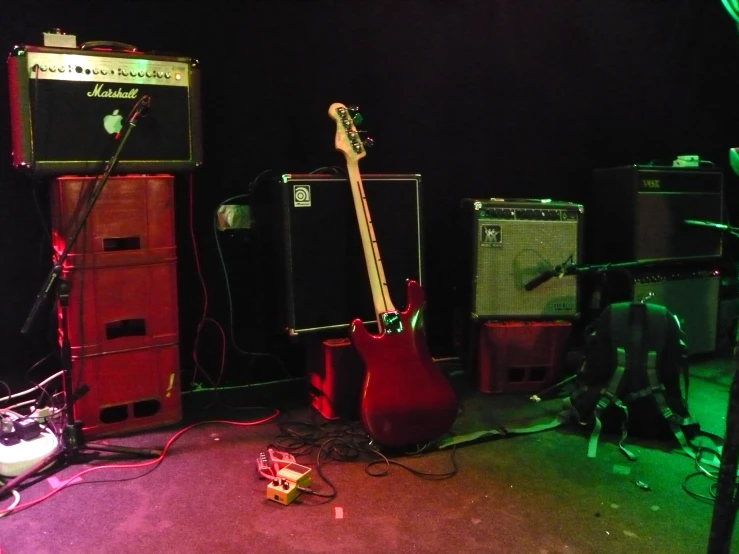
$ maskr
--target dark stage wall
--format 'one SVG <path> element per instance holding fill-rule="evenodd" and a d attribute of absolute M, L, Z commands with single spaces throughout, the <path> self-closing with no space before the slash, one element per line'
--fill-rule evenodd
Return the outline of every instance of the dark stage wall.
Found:
<path fill-rule="evenodd" d="M 346 2 L 269 0 L 239 3 L 213 0 L 196 2 L 128 2 L 99 3 L 4 2 L 0 50 L 9 52 L 14 43 L 40 44 L 41 32 L 58 26 L 79 40 L 118 40 L 136 45 L 142 50 L 185 54 L 200 59 L 203 78 L 206 165 L 194 177 L 194 231 L 210 296 L 210 316 L 226 323 L 228 308 L 211 223 L 214 208 L 225 198 L 246 192 L 248 184 L 264 169 L 277 174 L 307 172 L 321 166 L 343 165 L 343 157 L 333 150 L 333 124 L 325 114 L 332 101 L 359 104 L 376 145 L 360 166 L 366 172 L 423 174 L 428 323 L 432 349 L 437 356 L 451 352 L 451 304 L 454 213 L 461 197 L 545 197 L 582 202 L 589 201 L 592 169 L 671 158 L 689 152 L 727 168 L 727 148 L 739 144 L 739 116 L 736 102 L 739 80 L 739 34 L 718 0 L 616 0 L 458 1 L 450 0 Z M 22 338 L 18 332 L 50 264 L 45 227 L 46 185 L 34 185 L 11 170 L 6 89 L 0 86 L 0 251 L 5 262 L 0 277 L 0 372 L 12 382 L 52 347 L 53 317 L 44 317 L 33 335 Z M 278 343 L 256 330 L 271 302 L 257 291 L 259 270 L 249 236 L 224 236 L 223 250 L 234 287 L 235 338 L 247 349 L 278 349 Z M 187 184 L 183 179 L 178 190 L 179 268 L 183 351 L 191 346 L 202 300 L 187 230 Z M 737 179 L 727 171 L 726 188 L 730 214 L 737 218 Z M 230 349 L 230 371 L 240 371 L 242 358 Z M 216 334 L 205 330 L 205 349 L 217 347 Z M 42 215 L 38 214 L 32 192 L 35 188 Z M 192 366 L 190 356 L 183 355 L 183 367 Z"/>

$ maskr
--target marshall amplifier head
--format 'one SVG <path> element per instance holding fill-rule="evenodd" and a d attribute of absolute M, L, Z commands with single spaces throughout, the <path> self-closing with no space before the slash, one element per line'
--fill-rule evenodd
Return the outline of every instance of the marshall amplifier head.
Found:
<path fill-rule="evenodd" d="M 118 146 L 116 138 L 136 103 L 145 95 L 152 100 L 145 117 L 139 117 L 121 152 L 115 169 L 117 173 L 144 172 L 174 172 L 194 169 L 202 163 L 200 87 L 200 75 L 197 62 L 189 58 L 152 55 L 142 53 L 29 46 L 17 46 L 11 53 L 8 60 L 13 166 L 43 175 L 76 174 L 99 174 Z"/>

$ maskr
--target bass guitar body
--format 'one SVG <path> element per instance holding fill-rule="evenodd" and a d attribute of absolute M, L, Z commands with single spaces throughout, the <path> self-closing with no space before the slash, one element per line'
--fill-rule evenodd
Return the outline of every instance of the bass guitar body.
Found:
<path fill-rule="evenodd" d="M 439 437 L 448 431 L 456 419 L 457 407 L 456 396 L 446 377 L 434 363 L 428 351 L 423 325 L 424 294 L 420 284 L 410 279 L 407 283 L 407 307 L 397 313 L 396 331 L 391 332 L 386 330 L 380 334 L 370 333 L 359 318 L 352 322 L 350 338 L 365 364 L 366 370 L 361 407 L 361 421 L 370 437 L 380 445 L 395 448 L 424 443 Z"/>

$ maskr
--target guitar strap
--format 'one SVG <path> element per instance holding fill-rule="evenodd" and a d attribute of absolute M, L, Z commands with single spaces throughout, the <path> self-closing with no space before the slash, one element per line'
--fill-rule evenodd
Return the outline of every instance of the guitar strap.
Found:
<path fill-rule="evenodd" d="M 445 438 L 438 441 L 436 446 L 440 449 L 443 449 L 471 442 L 475 442 L 524 434 L 528 434 L 540 432 L 552 429 L 560 426 L 567 422 L 572 420 L 572 409 L 566 408 L 559 413 L 552 421 L 530 426 L 518 428 L 514 427 L 500 427 L 495 429 L 491 429 Z"/>

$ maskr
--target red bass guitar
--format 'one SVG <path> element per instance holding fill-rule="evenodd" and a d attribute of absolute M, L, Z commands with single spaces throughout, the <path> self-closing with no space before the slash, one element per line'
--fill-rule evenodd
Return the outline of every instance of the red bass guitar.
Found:
<path fill-rule="evenodd" d="M 457 410 L 456 396 L 447 378 L 433 362 L 427 346 L 423 325 L 424 294 L 420 285 L 414 280 L 407 280 L 407 306 L 402 312 L 395 308 L 389 295 L 383 266 L 358 165 L 359 160 L 366 156 L 366 151 L 349 109 L 344 104 L 334 103 L 329 107 L 329 114 L 336 124 L 335 146 L 345 157 L 371 289 L 379 333 L 375 334 L 368 331 L 359 317 L 350 325 L 350 338 L 366 367 L 360 411 L 363 426 L 372 440 L 379 445 L 392 448 L 402 448 L 429 442 L 448 432 L 456 418 Z"/>

